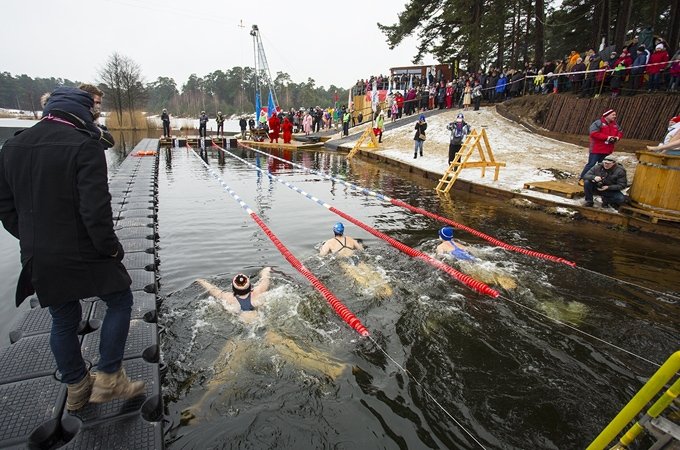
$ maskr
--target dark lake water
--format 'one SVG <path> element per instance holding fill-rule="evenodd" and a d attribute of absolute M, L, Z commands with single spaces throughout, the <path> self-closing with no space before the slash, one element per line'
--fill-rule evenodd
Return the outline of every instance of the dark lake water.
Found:
<path fill-rule="evenodd" d="M 163 388 L 173 425 L 167 440 L 169 448 L 481 448 L 470 435 L 486 448 L 584 448 L 657 368 L 621 348 L 660 364 L 680 345 L 678 303 L 680 271 L 679 243 L 514 208 L 499 200 L 457 193 L 452 201 L 435 196 L 433 182 L 371 163 L 347 160 L 336 152 L 274 153 L 443 215 L 505 241 L 576 261 L 581 270 L 504 251 L 464 232 L 457 235 L 481 261 L 476 267 L 449 261 L 457 270 L 481 275 L 502 274 L 517 284 L 496 299 L 480 296 L 437 269 L 409 257 L 345 220 L 346 234 L 362 240 L 367 250 L 361 259 L 388 281 L 392 294 L 381 298 L 373 284 L 366 285 L 347 275 L 342 259 L 317 257 L 320 243 L 331 237 L 337 215 L 218 151 L 207 152 L 208 165 L 259 215 L 288 249 L 354 312 L 371 333 L 371 339 L 362 338 L 329 309 L 323 297 L 291 267 L 252 219 L 221 187 L 190 149 L 163 149 L 160 159 L 159 184 L 160 267 L 164 358 L 170 368 Z M 433 255 L 441 224 L 247 150 L 233 152 L 411 247 Z M 238 271 L 255 276 L 264 265 L 274 267 L 272 285 L 257 321 L 246 325 L 228 312 L 193 281 L 205 277 L 224 290 Z M 0 237 L 2 272 L 7 280 L 1 293 L 12 300 L 19 256 L 11 254 L 14 243 L 6 232 Z M 0 304 L 4 339 L 16 313 L 10 300 Z M 108 155 L 112 171 L 126 152 L 118 148 Z"/>

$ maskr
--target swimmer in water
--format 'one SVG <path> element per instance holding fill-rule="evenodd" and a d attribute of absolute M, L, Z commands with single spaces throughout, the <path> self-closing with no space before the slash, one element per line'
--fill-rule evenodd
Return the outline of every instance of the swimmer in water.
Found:
<path fill-rule="evenodd" d="M 455 243 L 453 239 L 454 233 L 454 228 L 447 226 L 439 229 L 439 237 L 442 241 L 438 246 L 436 250 L 437 254 L 455 258 L 457 260 L 466 263 L 466 272 L 474 278 L 487 284 L 492 284 L 499 285 L 505 289 L 509 290 L 517 287 L 517 283 L 514 279 L 497 268 L 492 268 L 488 267 L 489 263 L 481 264 L 475 264 L 481 261 L 476 258 L 469 253 L 466 247 Z"/>
<path fill-rule="evenodd" d="M 344 235 L 344 226 L 342 222 L 337 222 L 333 228 L 334 237 L 326 241 L 322 246 L 320 250 L 320 256 L 331 254 L 344 258 L 346 260 L 339 263 L 346 274 L 351 277 L 360 285 L 365 288 L 368 288 L 375 297 L 385 298 L 391 296 L 393 292 L 386 277 L 380 272 L 359 259 L 355 252 L 357 250 L 363 250 L 362 244 L 348 236 Z"/>
<path fill-rule="evenodd" d="M 232 292 L 226 292 L 206 280 L 202 279 L 196 281 L 206 289 L 211 296 L 220 301 L 225 310 L 236 314 L 240 314 L 241 319 L 248 322 L 253 320 L 257 315 L 256 308 L 262 305 L 262 298 L 264 293 L 269 289 L 271 268 L 267 266 L 261 270 L 259 282 L 253 288 L 249 277 L 241 273 L 237 274 L 232 281 Z"/>
<path fill-rule="evenodd" d="M 442 241 L 437 248 L 437 254 L 442 255 L 449 255 L 454 257 L 459 260 L 464 260 L 471 261 L 475 259 L 467 250 L 464 246 L 455 243 L 453 239 L 454 233 L 454 228 L 446 226 L 440 229 L 439 232 L 439 236 Z"/>
<path fill-rule="evenodd" d="M 344 226 L 342 222 L 338 222 L 333 226 L 334 237 L 326 241 L 322 246 L 320 250 L 320 255 L 324 256 L 330 253 L 345 257 L 351 256 L 354 254 L 354 250 L 363 250 L 363 246 L 353 238 L 344 235 Z"/>

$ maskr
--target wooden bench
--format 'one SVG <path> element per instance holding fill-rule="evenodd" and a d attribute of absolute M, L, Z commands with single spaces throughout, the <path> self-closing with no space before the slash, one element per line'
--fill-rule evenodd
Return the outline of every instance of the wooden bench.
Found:
<path fill-rule="evenodd" d="M 541 181 L 524 183 L 524 189 L 529 189 L 572 199 L 572 198 L 584 195 L 583 187 L 579 186 L 578 184 L 559 180 L 553 180 L 549 181 Z"/>

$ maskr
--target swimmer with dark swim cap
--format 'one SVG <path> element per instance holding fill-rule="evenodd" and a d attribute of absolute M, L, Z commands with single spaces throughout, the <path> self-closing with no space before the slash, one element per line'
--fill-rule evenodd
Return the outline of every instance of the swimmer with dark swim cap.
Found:
<path fill-rule="evenodd" d="M 437 254 L 444 255 L 449 255 L 454 257 L 459 260 L 474 260 L 475 258 L 469 254 L 467 250 L 464 246 L 458 245 L 453 241 L 454 233 L 454 228 L 447 226 L 441 228 L 439 231 L 439 236 L 442 241 L 437 248 Z"/>
<path fill-rule="evenodd" d="M 232 281 L 232 292 L 230 293 L 223 290 L 203 279 L 196 280 L 198 283 L 206 289 L 208 293 L 220 301 L 226 310 L 236 313 L 243 313 L 254 312 L 258 306 L 262 305 L 262 295 L 269 289 L 271 267 L 264 267 L 260 273 L 260 279 L 257 285 L 252 286 L 249 277 L 244 274 L 240 273 L 235 276 Z"/>
<path fill-rule="evenodd" d="M 334 237 L 326 241 L 322 246 L 320 250 L 320 255 L 323 256 L 331 253 L 339 256 L 348 257 L 353 255 L 355 250 L 363 250 L 363 246 L 353 238 L 344 235 L 344 226 L 342 222 L 338 222 L 333 226 Z"/>

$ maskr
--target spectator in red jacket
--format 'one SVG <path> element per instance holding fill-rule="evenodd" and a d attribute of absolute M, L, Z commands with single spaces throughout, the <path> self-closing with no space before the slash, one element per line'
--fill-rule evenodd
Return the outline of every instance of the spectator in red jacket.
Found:
<path fill-rule="evenodd" d="M 613 153 L 615 143 L 621 139 L 623 135 L 616 122 L 617 115 L 613 109 L 609 109 L 602 114 L 601 118 L 594 121 L 590 127 L 590 138 L 589 159 L 579 177 L 579 184 L 582 184 L 585 175 L 595 164 L 603 161 L 605 157 Z"/>
<path fill-rule="evenodd" d="M 660 43 L 656 45 L 654 53 L 650 56 L 646 72 L 649 76 L 649 92 L 656 90 L 659 86 L 661 78 L 661 71 L 669 60 L 669 56 L 663 44 Z"/>

